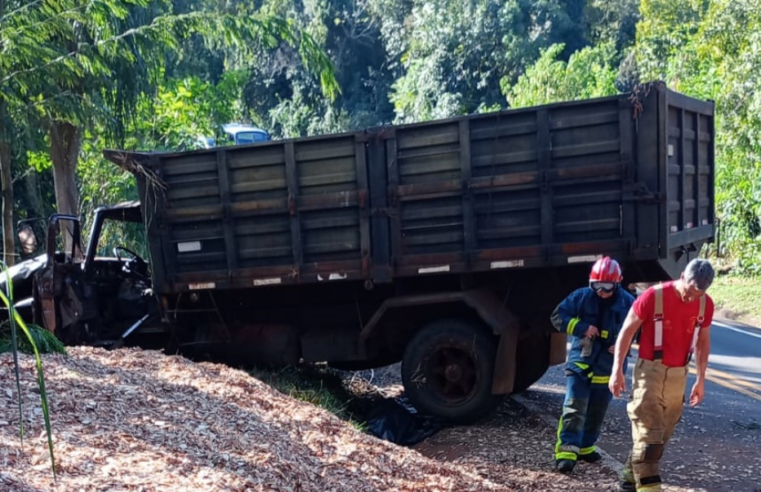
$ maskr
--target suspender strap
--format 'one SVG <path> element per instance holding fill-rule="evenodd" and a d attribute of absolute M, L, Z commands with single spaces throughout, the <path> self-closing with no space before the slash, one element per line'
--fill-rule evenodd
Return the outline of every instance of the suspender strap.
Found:
<path fill-rule="evenodd" d="M 654 346 L 653 361 L 661 361 L 663 357 L 663 284 L 654 285 L 655 305 L 653 318 L 654 322 Z"/>
<path fill-rule="evenodd" d="M 702 295 L 699 300 L 699 311 L 694 330 L 692 342 L 688 355 L 687 359 L 687 363 L 689 363 L 696 347 L 700 331 L 704 322 L 705 316 L 705 312 L 706 300 L 705 295 Z"/>

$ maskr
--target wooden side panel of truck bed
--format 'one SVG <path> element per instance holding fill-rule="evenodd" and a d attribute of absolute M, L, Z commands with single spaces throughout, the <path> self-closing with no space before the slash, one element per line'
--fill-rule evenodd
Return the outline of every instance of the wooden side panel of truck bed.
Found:
<path fill-rule="evenodd" d="M 683 252 L 714 237 L 714 153 L 713 104 L 672 92 L 655 82 L 626 95 L 381 128 L 359 132 L 178 153 L 155 154 L 107 152 L 106 156 L 136 173 L 149 233 L 156 288 L 159 292 L 353 280 L 388 282 L 397 277 L 554 266 L 590 261 L 604 253 L 626 262 L 650 261 L 676 264 Z"/>

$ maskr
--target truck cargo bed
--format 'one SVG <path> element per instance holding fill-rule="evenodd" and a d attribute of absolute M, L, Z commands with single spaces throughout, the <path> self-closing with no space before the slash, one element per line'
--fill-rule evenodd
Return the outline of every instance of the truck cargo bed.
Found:
<path fill-rule="evenodd" d="M 105 156 L 136 175 L 149 241 L 157 293 L 357 280 L 370 284 L 391 282 L 394 278 L 555 266 L 591 261 L 599 255 L 612 255 L 621 262 L 648 264 L 674 276 L 688 257 L 714 236 L 714 105 L 673 92 L 659 82 L 640 86 L 631 94 L 330 135 L 176 153 L 106 151 Z"/>

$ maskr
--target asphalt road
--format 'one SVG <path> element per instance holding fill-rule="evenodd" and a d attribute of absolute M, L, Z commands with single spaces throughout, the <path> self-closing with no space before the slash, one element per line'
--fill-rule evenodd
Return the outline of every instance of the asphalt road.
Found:
<path fill-rule="evenodd" d="M 687 407 L 662 460 L 662 477 L 667 485 L 699 491 L 718 492 L 761 492 L 761 329 L 724 321 L 715 321 L 711 331 L 712 344 L 704 402 L 696 408 Z M 625 461 L 631 444 L 630 426 L 626 411 L 627 394 L 611 403 L 599 446 L 620 462 Z M 522 396 L 546 409 L 554 420 L 560 416 L 565 385 L 563 365 L 552 367 L 543 378 Z M 687 385 L 688 394 L 694 380 L 694 367 Z M 637 351 L 633 351 L 630 361 L 635 360 Z M 632 375 L 630 366 L 627 377 Z"/>

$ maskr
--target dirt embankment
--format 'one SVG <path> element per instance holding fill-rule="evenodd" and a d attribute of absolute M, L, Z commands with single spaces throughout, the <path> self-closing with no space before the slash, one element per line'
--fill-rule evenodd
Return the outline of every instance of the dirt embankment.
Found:
<path fill-rule="evenodd" d="M 32 358 L 22 357 L 24 425 L 28 436 L 22 448 L 18 438 L 18 410 L 11 355 L 0 355 L 0 490 L 25 492 L 40 491 L 314 491 L 359 492 L 368 491 L 511 491 L 509 487 L 480 476 L 474 468 L 435 461 L 409 449 L 402 448 L 361 433 L 322 409 L 292 399 L 240 371 L 214 364 L 197 364 L 178 357 L 168 357 L 156 352 L 126 349 L 110 352 L 88 348 L 72 348 L 69 357 L 45 356 L 44 365 L 54 433 L 58 480 L 52 480 Z"/>

